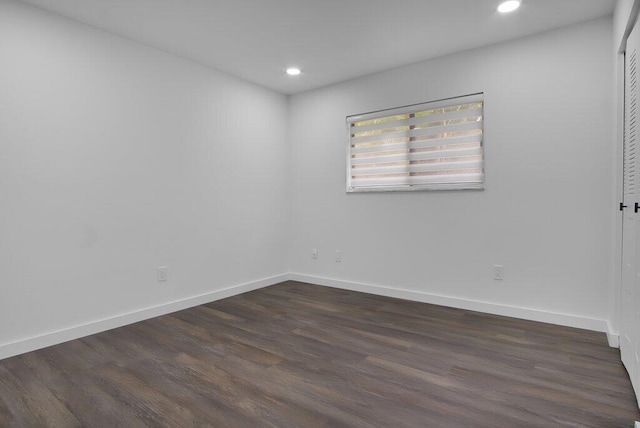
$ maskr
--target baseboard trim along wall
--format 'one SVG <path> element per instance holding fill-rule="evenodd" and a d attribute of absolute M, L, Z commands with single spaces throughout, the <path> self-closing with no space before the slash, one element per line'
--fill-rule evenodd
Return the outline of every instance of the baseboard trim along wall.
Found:
<path fill-rule="evenodd" d="M 17 341 L 0 345 L 0 359 L 6 358 L 76 339 L 127 325 L 148 319 L 233 296 L 283 282 L 289 279 L 288 273 L 250 282 L 203 294 L 124 314 L 57 331 L 51 332 Z"/>
<path fill-rule="evenodd" d="M 607 339 L 609 343 L 609 346 L 613 348 L 619 348 L 619 335 L 618 333 L 614 333 L 612 327 L 611 329 L 611 324 L 608 320 L 607 325 Z"/>
<path fill-rule="evenodd" d="M 609 324 L 607 320 L 596 319 L 532 309 L 464 299 L 454 297 L 431 294 L 417 291 L 370 284 L 360 283 L 335 279 L 319 277 L 295 273 L 290 273 L 290 279 L 295 281 L 374 294 L 451 307 L 529 320 L 602 332 L 606 333 L 610 346 L 617 347 L 617 340 L 618 336 L 609 332 Z"/>
<path fill-rule="evenodd" d="M 0 344 L 0 359 L 6 358 L 120 327 L 155 317 L 226 298 L 280 283 L 289 280 L 403 299 L 523 319 L 602 332 L 606 332 L 609 346 L 618 348 L 618 335 L 611 332 L 608 321 L 571 315 L 464 299 L 384 286 L 354 282 L 295 273 L 288 273 L 258 280 L 140 310 L 49 333 L 5 344 Z"/>
<path fill-rule="evenodd" d="M 606 332 L 607 336 L 607 339 L 610 347 L 615 348 L 619 348 L 619 335 L 611 333 L 612 332 Z"/>

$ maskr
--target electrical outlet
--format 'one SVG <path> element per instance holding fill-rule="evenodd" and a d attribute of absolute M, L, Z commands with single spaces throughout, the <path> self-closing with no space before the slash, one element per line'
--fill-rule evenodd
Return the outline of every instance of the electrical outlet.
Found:
<path fill-rule="evenodd" d="M 342 251 L 340 250 L 336 250 L 336 261 L 337 263 L 341 263 L 342 261 Z"/>
<path fill-rule="evenodd" d="M 495 280 L 503 280 L 504 278 L 504 266 L 502 265 L 494 265 L 493 268 L 494 277 L 492 278 Z"/>
<path fill-rule="evenodd" d="M 162 282 L 167 281 L 168 277 L 168 268 L 165 266 L 161 266 L 163 267 L 158 267 L 157 272 L 157 280 L 158 282 Z"/>
<path fill-rule="evenodd" d="M 314 259 L 318 259 L 318 251 L 317 249 L 313 249 L 312 252 L 312 258 Z"/>

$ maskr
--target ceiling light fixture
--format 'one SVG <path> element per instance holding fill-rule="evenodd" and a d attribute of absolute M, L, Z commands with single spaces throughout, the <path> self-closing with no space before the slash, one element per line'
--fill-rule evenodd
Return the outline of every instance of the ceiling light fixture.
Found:
<path fill-rule="evenodd" d="M 510 0 L 502 3 L 498 6 L 498 12 L 503 13 L 508 13 L 514 11 L 520 7 L 521 2 L 518 0 Z"/>
<path fill-rule="evenodd" d="M 299 68 L 293 67 L 291 67 L 286 70 L 286 73 L 291 76 L 296 76 L 301 74 L 301 70 Z"/>

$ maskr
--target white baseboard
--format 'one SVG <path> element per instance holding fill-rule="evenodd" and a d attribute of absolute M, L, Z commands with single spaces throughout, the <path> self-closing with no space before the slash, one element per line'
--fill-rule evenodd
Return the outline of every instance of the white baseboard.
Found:
<path fill-rule="evenodd" d="M 607 333 L 609 338 L 608 322 L 605 320 L 589 318 L 579 316 L 505 305 L 426 293 L 418 291 L 395 288 L 379 285 L 367 284 L 313 276 L 296 273 L 290 273 L 290 280 L 326 286 L 415 301 L 487 313 L 559 325 Z M 617 335 L 611 335 L 609 344 L 611 345 L 613 338 L 617 339 Z"/>
<path fill-rule="evenodd" d="M 607 339 L 610 347 L 615 348 L 619 348 L 619 334 L 612 329 L 611 325 L 608 321 L 607 324 Z"/>
<path fill-rule="evenodd" d="M 610 332 L 608 321 L 539 310 L 464 299 L 454 297 L 431 294 L 418 291 L 313 276 L 296 273 L 289 273 L 262 279 L 156 306 L 56 331 L 0 345 L 0 359 L 6 358 L 87 336 L 148 319 L 255 290 L 289 280 L 380 295 L 493 314 L 603 332 L 607 334 L 610 347 L 619 347 L 618 335 Z"/>
<path fill-rule="evenodd" d="M 5 344 L 0 344 L 0 359 L 6 358 L 90 335 L 181 310 L 233 296 L 289 280 L 289 274 L 284 274 L 238 285 L 215 291 L 124 314 L 117 315 L 112 317 L 69 328 L 40 335 Z"/>
<path fill-rule="evenodd" d="M 615 348 L 619 348 L 619 336 L 618 334 L 614 334 L 608 331 L 606 332 L 607 336 L 607 339 L 610 347 Z"/>

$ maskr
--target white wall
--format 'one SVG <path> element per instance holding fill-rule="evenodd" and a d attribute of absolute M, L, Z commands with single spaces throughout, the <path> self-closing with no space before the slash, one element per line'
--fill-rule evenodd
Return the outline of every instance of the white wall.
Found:
<path fill-rule="evenodd" d="M 564 321 L 582 326 L 607 329 L 609 293 L 613 276 L 611 251 L 615 210 L 611 206 L 614 183 L 612 63 L 611 59 L 612 31 L 611 17 L 494 46 L 437 59 L 293 96 L 290 107 L 290 132 L 294 165 L 292 270 L 308 280 L 321 283 L 379 285 L 432 295 L 448 296 L 453 304 L 470 301 L 528 309 L 508 312 L 532 318 L 547 313 L 569 315 Z M 469 93 L 485 91 L 485 137 L 486 187 L 484 191 L 376 194 L 345 194 L 345 116 Z M 491 265 L 505 265 L 505 281 L 493 281 Z M 335 263 L 334 250 L 344 250 L 343 263 Z M 311 259 L 311 248 L 319 248 L 320 259 Z"/>
<path fill-rule="evenodd" d="M 0 0 L 0 347 L 36 336 L 286 273 L 289 224 L 288 158 L 286 97 L 139 44 L 14 1 Z M 156 283 L 156 267 L 169 267 L 169 282 Z"/>

